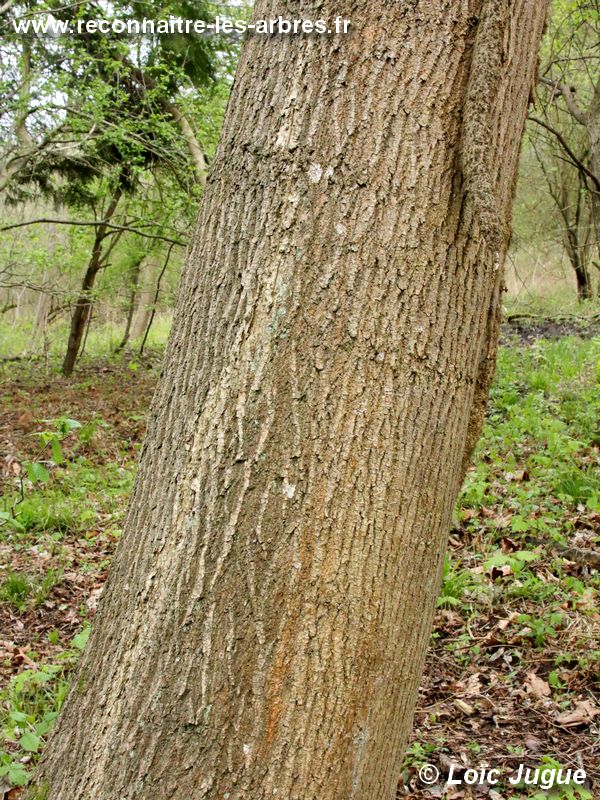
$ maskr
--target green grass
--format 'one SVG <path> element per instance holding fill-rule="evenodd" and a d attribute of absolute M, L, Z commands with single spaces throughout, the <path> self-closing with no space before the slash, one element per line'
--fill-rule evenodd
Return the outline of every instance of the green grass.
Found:
<path fill-rule="evenodd" d="M 452 564 L 450 557 L 446 555 L 442 577 L 442 586 L 437 603 L 439 608 L 469 607 L 472 601 L 486 601 L 486 590 L 478 576 L 468 569 L 458 567 Z"/>
<path fill-rule="evenodd" d="M 42 336 L 36 332 L 32 321 L 28 319 L 13 321 L 0 317 L 0 356 L 6 358 L 18 356 L 41 356 L 44 352 L 44 341 Z M 118 361 L 124 358 L 130 358 L 127 353 L 114 356 L 114 351 L 121 341 L 123 333 L 123 323 L 95 323 L 88 334 L 85 346 L 85 356 L 87 360 L 103 357 L 110 357 Z M 47 343 L 48 357 L 56 366 L 64 355 L 69 333 L 68 322 L 64 320 L 51 326 Z M 150 350 L 164 348 L 171 325 L 171 314 L 161 314 L 156 316 L 145 347 Z M 139 349 L 140 339 L 130 343 L 131 350 L 135 353 Z"/>
<path fill-rule="evenodd" d="M 63 572 L 62 567 L 52 567 L 45 572 L 44 576 L 31 575 L 21 572 L 9 571 L 4 579 L 0 583 L 0 603 L 5 602 L 12 606 L 18 611 L 22 613 L 30 606 L 36 607 L 44 603 L 48 598 L 54 587 L 61 582 Z"/>
<path fill-rule="evenodd" d="M 600 311 L 600 300 L 596 298 L 583 302 L 579 302 L 574 286 L 567 290 L 562 287 L 542 294 L 537 291 L 524 291 L 516 295 L 506 295 L 504 304 L 507 315 L 525 314 L 540 318 L 554 318 L 566 316 L 574 316 L 589 319 Z"/>
<path fill-rule="evenodd" d="M 132 487 L 133 471 L 130 455 L 120 463 L 106 460 L 103 453 L 93 449 L 91 456 L 83 454 L 93 434 L 111 421 L 92 426 L 63 424 L 58 420 L 49 425 L 48 436 L 42 436 L 39 453 L 40 461 L 24 462 L 22 491 L 15 491 L 4 496 L 0 521 L 0 542 L 9 546 L 16 559 L 36 562 L 36 554 L 44 553 L 51 557 L 44 570 L 8 569 L 0 578 L 0 603 L 9 606 L 13 613 L 25 614 L 45 603 L 62 580 L 64 568 L 78 569 L 81 574 L 105 568 L 107 561 L 86 562 L 88 550 L 91 559 L 99 543 L 103 549 L 107 534 L 113 539 L 119 534 L 125 505 Z M 36 665 L 16 675 L 0 693 L 0 782 L 22 787 L 31 780 L 33 768 L 42 751 L 47 733 L 60 708 L 68 690 L 68 678 L 86 641 L 89 629 L 85 629 L 68 647 L 50 660 L 41 658 L 31 649 L 26 652 L 28 660 Z M 60 645 L 60 633 L 56 629 L 47 632 L 47 642 L 55 651 Z M 30 469 L 32 465 L 43 464 L 43 472 Z M 81 608 L 78 617 L 85 617 L 87 609 Z"/>
<path fill-rule="evenodd" d="M 27 574 L 9 571 L 5 578 L 0 582 L 0 602 L 5 602 L 10 604 L 18 610 L 23 611 L 26 606 L 26 602 L 31 592 L 31 582 Z"/>
<path fill-rule="evenodd" d="M 479 466 L 470 475 L 463 491 L 461 502 L 468 506 L 495 495 L 492 484 L 499 468 L 507 472 L 518 466 L 526 471 L 528 480 L 503 483 L 502 494 L 505 505 L 518 511 L 522 518 L 530 518 L 530 525 L 544 527 L 544 520 L 532 515 L 540 505 L 548 512 L 545 521 L 551 527 L 558 527 L 563 520 L 568 525 L 572 506 L 583 504 L 590 510 L 596 510 L 600 495 L 600 480 L 596 447 L 599 443 L 600 397 L 600 339 L 585 341 L 568 338 L 552 342 L 539 342 L 530 348 L 503 348 L 499 353 L 497 377 L 491 393 L 488 420 L 476 453 Z"/>
<path fill-rule="evenodd" d="M 109 464 L 94 468 L 86 458 L 62 468 L 52 469 L 52 480 L 44 485 L 31 487 L 23 501 L 14 506 L 14 517 L 23 530 L 11 533 L 13 539 L 22 538 L 22 532 L 29 533 L 42 532 L 46 534 L 58 534 L 60 538 L 67 534 L 78 534 L 93 528 L 99 515 L 110 516 L 115 522 L 121 519 L 124 499 L 131 489 L 133 477 L 131 470 L 114 464 Z"/>
<path fill-rule="evenodd" d="M 69 686 L 68 677 L 87 641 L 90 628 L 85 629 L 72 640 L 70 647 L 62 653 L 59 660 L 52 664 L 41 664 L 38 668 L 25 670 L 12 679 L 0 696 L 0 782 L 4 777 L 11 785 L 24 786 L 31 780 L 33 769 L 41 753 L 47 735 L 65 699 Z"/>
<path fill-rule="evenodd" d="M 557 341 L 538 341 L 532 346 L 500 349 L 496 378 L 492 389 L 486 423 L 475 453 L 475 462 L 467 476 L 458 502 L 455 518 L 464 535 L 476 542 L 446 563 L 438 607 L 457 610 L 471 620 L 484 613 L 492 593 L 494 609 L 514 611 L 514 618 L 507 630 L 507 637 L 520 637 L 523 646 L 539 649 L 556 642 L 568 620 L 564 609 L 578 610 L 579 618 L 586 618 L 586 606 L 597 604 L 600 579 L 592 572 L 586 583 L 574 577 L 552 550 L 553 543 L 566 544 L 588 517 L 593 530 L 593 515 L 600 511 L 600 339 L 565 338 Z"/>

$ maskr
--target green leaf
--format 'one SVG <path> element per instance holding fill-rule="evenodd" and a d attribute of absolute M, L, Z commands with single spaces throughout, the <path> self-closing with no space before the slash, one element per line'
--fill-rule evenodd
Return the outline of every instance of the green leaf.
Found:
<path fill-rule="evenodd" d="M 63 460 L 63 454 L 62 447 L 58 438 L 54 437 L 51 442 L 51 446 L 52 458 L 56 465 L 62 464 Z"/>
<path fill-rule="evenodd" d="M 91 626 L 87 626 L 78 634 L 74 637 L 71 643 L 73 647 L 82 651 L 85 647 L 89 638 L 91 630 Z"/>
<path fill-rule="evenodd" d="M 17 723 L 28 722 L 28 716 L 22 712 L 16 710 L 12 710 L 9 715 L 11 720 Z"/>
<path fill-rule="evenodd" d="M 560 679 L 558 672 L 556 670 L 551 672 L 548 676 L 548 682 L 551 687 L 555 689 L 560 689 L 564 687 L 564 685 Z"/>
<path fill-rule="evenodd" d="M 511 557 L 501 553 L 497 553 L 497 554 L 489 558 L 485 563 L 485 570 L 495 566 L 503 566 L 511 563 Z"/>
<path fill-rule="evenodd" d="M 513 557 L 521 561 L 528 562 L 534 561 L 539 558 L 539 554 L 531 551 L 518 551 L 513 554 Z"/>
<path fill-rule="evenodd" d="M 517 516 L 513 518 L 511 526 L 513 532 L 526 532 L 530 526 L 521 516 Z"/>
<path fill-rule="evenodd" d="M 33 482 L 45 483 L 50 479 L 50 475 L 47 469 L 41 464 L 36 462 L 32 462 L 27 465 L 27 470 L 29 479 Z"/>
<path fill-rule="evenodd" d="M 13 763 L 9 767 L 7 773 L 7 777 L 10 783 L 15 786 L 24 786 L 30 781 L 30 776 L 27 770 L 20 764 Z"/>
<path fill-rule="evenodd" d="M 53 719 L 45 719 L 35 725 L 35 733 L 40 737 L 45 736 L 49 731 L 51 727 Z M 56 714 L 53 715 L 56 717 Z"/>
<path fill-rule="evenodd" d="M 22 531 L 26 528 L 16 519 L 9 513 L 4 511 L 0 511 L 0 521 L 4 521 L 4 523 L 9 525 L 16 529 Z"/>
<path fill-rule="evenodd" d="M 41 739 L 37 735 L 30 731 L 26 731 L 21 737 L 19 741 L 21 748 L 27 752 L 37 753 L 39 749 L 41 743 Z"/>
<path fill-rule="evenodd" d="M 64 436 L 73 430 L 81 428 L 82 424 L 76 420 L 68 418 L 60 418 L 57 422 L 57 428 Z"/>

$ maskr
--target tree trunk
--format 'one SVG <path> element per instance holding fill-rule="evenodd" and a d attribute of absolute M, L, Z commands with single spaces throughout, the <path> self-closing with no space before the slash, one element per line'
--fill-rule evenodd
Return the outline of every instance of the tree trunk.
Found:
<path fill-rule="evenodd" d="M 589 299 L 593 296 L 593 291 L 591 277 L 589 272 L 585 264 L 581 258 L 579 251 L 568 241 L 567 248 L 570 261 L 575 273 L 578 302 L 583 302 Z M 567 237 L 570 235 L 568 231 Z"/>
<path fill-rule="evenodd" d="M 353 33 L 347 36 L 251 36 L 244 49 L 181 288 L 179 303 L 126 526 L 89 645 L 40 771 L 41 786 L 49 800 L 273 800 L 390 800 L 394 797 L 428 641 L 447 533 L 465 462 L 479 432 L 494 360 L 501 279 L 522 132 L 546 9 L 543 0 L 489 0 L 480 2 L 364 0 L 353 8 Z M 287 14 L 284 2 L 259 0 L 254 14 L 260 18 Z M 323 0 L 318 13 L 334 20 L 341 4 Z M 310 18 L 314 3 L 295 2 L 295 16 Z"/>
<path fill-rule="evenodd" d="M 146 265 L 141 276 L 141 287 L 139 291 L 139 300 L 137 304 L 137 311 L 133 323 L 130 339 L 134 341 L 138 340 L 145 334 L 152 311 L 153 300 L 155 295 L 156 277 L 161 268 L 161 262 L 156 254 L 153 254 L 144 261 Z"/>
<path fill-rule="evenodd" d="M 589 180 L 590 210 L 594 241 L 593 245 L 598 258 L 598 264 L 600 264 L 600 143 L 600 77 L 595 84 L 592 98 L 589 109 L 579 121 L 585 125 L 589 150 L 589 163 L 591 175 L 596 180 Z M 593 296 L 592 288 L 590 284 L 589 298 Z M 600 297 L 600 279 L 597 292 Z"/>
<path fill-rule="evenodd" d="M 142 355 L 152 326 L 158 305 L 159 298 L 162 280 L 169 264 L 173 248 L 172 243 L 168 249 L 167 254 L 160 272 L 157 278 L 153 300 L 147 326 L 140 344 L 139 353 Z"/>
<path fill-rule="evenodd" d="M 125 328 L 122 339 L 115 349 L 117 353 L 122 351 L 129 341 L 135 312 L 137 304 L 137 300 L 139 288 L 139 283 L 142 263 L 144 259 L 143 254 L 138 258 L 131 267 L 129 297 L 127 311 Z"/>
<path fill-rule="evenodd" d="M 582 302 L 592 297 L 592 286 L 591 279 L 587 265 L 587 249 L 584 241 L 582 244 L 582 193 L 581 188 L 577 191 L 576 200 L 572 203 L 565 177 L 563 173 L 560 198 L 558 202 L 559 209 L 564 226 L 565 248 L 575 275 L 578 300 Z M 576 208 L 572 217 L 572 208 L 573 204 Z"/>
<path fill-rule="evenodd" d="M 596 177 L 600 179 L 600 79 L 596 84 L 593 102 L 589 114 L 587 129 L 590 152 L 590 162 L 591 170 Z M 590 193 L 591 197 L 591 212 L 596 252 L 600 264 L 600 190 L 597 185 L 592 184 Z M 600 296 L 600 281 L 598 292 Z"/>
<path fill-rule="evenodd" d="M 138 309 L 133 324 L 132 331 L 130 336 L 131 340 L 135 341 L 141 338 L 145 333 L 152 313 L 152 309 L 150 305 L 151 301 L 151 289 L 147 289 L 142 293 L 140 295 L 140 300 L 138 304 Z"/>
<path fill-rule="evenodd" d="M 593 296 L 591 277 L 588 271 L 580 264 L 577 268 L 574 265 L 578 301 L 583 302 L 589 299 Z"/>
<path fill-rule="evenodd" d="M 65 356 L 62 367 L 62 373 L 66 378 L 71 375 L 78 356 L 92 303 L 91 292 L 94 286 L 97 275 L 103 264 L 102 252 L 104 240 L 107 236 L 108 224 L 113 216 L 123 192 L 122 183 L 119 182 L 107 209 L 104 219 L 97 227 L 90 259 L 83 279 L 81 288 L 71 320 L 69 337 Z"/>

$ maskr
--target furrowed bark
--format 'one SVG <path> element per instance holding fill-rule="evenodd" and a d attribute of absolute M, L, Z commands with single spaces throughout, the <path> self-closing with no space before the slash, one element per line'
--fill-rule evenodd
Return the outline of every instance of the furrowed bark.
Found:
<path fill-rule="evenodd" d="M 389 800 L 394 796 L 427 645 L 451 513 L 462 478 L 466 453 L 478 433 L 493 363 L 501 278 L 520 143 L 546 10 L 542 0 L 325 2 L 318 15 L 353 19 L 353 33 L 345 37 L 251 37 L 244 48 L 218 151 L 208 180 L 126 526 L 89 646 L 45 757 L 39 780 L 50 800 L 250 800 Z M 256 17 L 314 16 L 314 3 L 258 2 Z M 484 165 L 475 152 L 487 141 Z"/>

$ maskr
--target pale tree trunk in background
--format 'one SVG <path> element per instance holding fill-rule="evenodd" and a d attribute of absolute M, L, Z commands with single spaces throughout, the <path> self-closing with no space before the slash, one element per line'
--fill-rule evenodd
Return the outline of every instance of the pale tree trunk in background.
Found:
<path fill-rule="evenodd" d="M 322 18 L 345 12 L 355 29 L 348 37 L 251 37 L 244 49 L 218 152 L 207 185 L 125 531 L 90 642 L 40 773 L 49 800 L 392 800 L 397 782 L 428 641 L 449 522 L 468 453 L 478 435 L 494 359 L 501 278 L 520 143 L 546 9 L 543 0 L 387 2 L 340 3 L 327 0 L 318 6 Z M 289 13 L 287 3 L 262 1 L 255 8 L 258 17 Z M 314 17 L 314 3 L 297 2 L 294 16 Z"/>
<path fill-rule="evenodd" d="M 146 331 L 151 314 L 156 285 L 156 279 L 161 267 L 161 263 L 158 255 L 152 255 L 146 259 L 141 279 L 142 286 L 139 292 L 139 297 L 136 315 L 134 319 L 130 339 L 136 340 L 142 337 Z"/>
<path fill-rule="evenodd" d="M 32 338 L 34 343 L 40 333 L 45 331 L 47 327 L 48 319 L 51 303 L 51 299 L 50 295 L 44 292 L 40 292 L 36 309 L 34 328 Z M 42 282 L 43 286 L 47 280 L 47 274 L 45 271 Z"/>
<path fill-rule="evenodd" d="M 122 339 L 116 348 L 115 352 L 119 352 L 123 350 L 130 340 L 134 316 L 138 303 L 138 298 L 140 277 L 144 256 L 141 254 L 131 267 L 129 281 L 130 281 L 129 292 L 129 297 L 126 316 L 126 321 L 125 328 Z"/>
<path fill-rule="evenodd" d="M 35 341 L 41 332 L 45 339 L 47 332 L 48 318 L 51 307 L 51 294 L 45 291 L 41 291 L 39 295 L 36 311 L 32 340 Z M 55 224 L 50 223 L 48 226 L 48 259 L 49 265 L 45 266 L 41 284 L 42 287 L 46 287 L 51 286 L 54 281 L 56 266 L 56 255 L 58 236 Z"/>
<path fill-rule="evenodd" d="M 590 148 L 590 161 L 591 169 L 596 178 L 600 181 L 600 79 L 595 86 L 594 97 L 589 114 L 587 129 Z M 596 257 L 595 265 L 600 271 L 600 187 L 594 183 L 591 188 L 591 208 Z M 600 297 L 600 272 L 598 278 L 597 293 Z"/>

